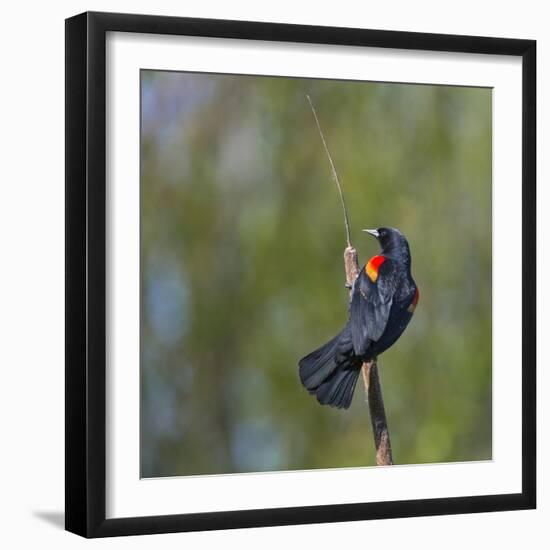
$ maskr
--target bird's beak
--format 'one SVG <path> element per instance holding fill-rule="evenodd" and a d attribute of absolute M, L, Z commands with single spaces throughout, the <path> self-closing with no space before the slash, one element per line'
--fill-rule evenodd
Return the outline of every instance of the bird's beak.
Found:
<path fill-rule="evenodd" d="M 376 238 L 380 237 L 379 236 L 379 232 L 375 229 L 363 229 L 363 231 L 368 233 Z"/>

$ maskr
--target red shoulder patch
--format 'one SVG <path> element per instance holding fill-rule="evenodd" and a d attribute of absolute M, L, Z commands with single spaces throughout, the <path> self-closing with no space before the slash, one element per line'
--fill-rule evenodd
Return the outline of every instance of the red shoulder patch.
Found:
<path fill-rule="evenodd" d="M 408 308 L 408 311 L 412 314 L 415 310 L 419 300 L 419 290 L 417 286 L 413 300 L 411 304 Z"/>
<path fill-rule="evenodd" d="M 382 255 L 377 255 L 370 259 L 367 263 L 365 267 L 365 271 L 371 280 L 372 282 L 376 282 L 378 275 L 379 268 L 384 262 L 386 258 Z"/>

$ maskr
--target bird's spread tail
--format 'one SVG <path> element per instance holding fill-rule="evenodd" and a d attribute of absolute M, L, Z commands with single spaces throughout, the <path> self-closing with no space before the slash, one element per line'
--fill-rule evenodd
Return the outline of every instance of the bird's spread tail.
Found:
<path fill-rule="evenodd" d="M 325 344 L 300 360 L 299 365 L 300 378 L 305 388 L 312 394 L 316 394 L 319 403 L 346 409 L 350 406 L 360 369 L 361 360 L 353 354 L 353 349 L 349 327 L 347 325 L 342 332 Z"/>

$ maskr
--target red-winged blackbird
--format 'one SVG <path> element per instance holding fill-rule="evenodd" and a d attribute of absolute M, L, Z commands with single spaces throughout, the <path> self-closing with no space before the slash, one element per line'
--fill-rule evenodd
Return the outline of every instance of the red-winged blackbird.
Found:
<path fill-rule="evenodd" d="M 299 361 L 299 372 L 302 383 L 311 394 L 316 394 L 319 403 L 347 409 L 350 405 L 357 380 L 363 362 L 369 361 L 392 346 L 401 335 L 410 321 L 419 299 L 419 291 L 411 275 L 411 257 L 407 239 L 396 229 L 383 227 L 376 230 L 364 230 L 377 238 L 381 247 L 381 254 L 371 258 L 360 272 L 352 286 L 348 322 L 342 331 L 327 343 Z"/>

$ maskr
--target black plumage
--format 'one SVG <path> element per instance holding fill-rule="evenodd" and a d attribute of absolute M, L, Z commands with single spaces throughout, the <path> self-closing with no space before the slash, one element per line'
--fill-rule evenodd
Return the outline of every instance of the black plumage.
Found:
<path fill-rule="evenodd" d="M 371 360 L 393 345 L 403 332 L 411 319 L 419 297 L 418 289 L 411 275 L 411 257 L 407 239 L 395 228 L 380 228 L 367 231 L 378 239 L 381 247 L 381 254 L 372 258 L 360 272 L 352 287 L 348 322 L 342 331 L 328 342 L 299 361 L 299 372 L 302 383 L 309 392 L 316 395 L 319 403 L 346 409 L 350 406 L 362 363 Z"/>

